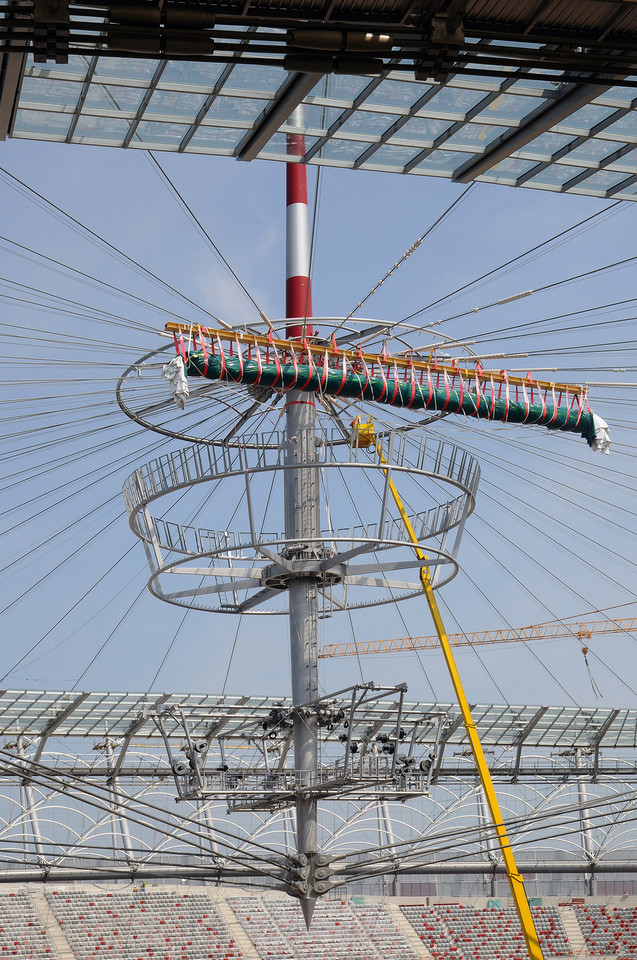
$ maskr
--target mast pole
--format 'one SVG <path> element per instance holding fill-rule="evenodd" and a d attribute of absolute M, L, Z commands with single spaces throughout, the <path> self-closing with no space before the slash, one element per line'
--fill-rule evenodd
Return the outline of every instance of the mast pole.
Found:
<path fill-rule="evenodd" d="M 320 528 L 319 494 L 316 471 L 307 465 L 316 460 L 314 395 L 291 389 L 286 395 L 286 467 L 284 488 L 286 540 L 295 542 L 287 551 L 289 559 L 309 559 L 315 555 Z M 286 165 L 286 319 L 290 320 L 286 328 L 287 339 L 301 342 L 314 334 L 308 319 L 312 316 L 311 284 L 309 275 L 310 257 L 306 165 L 298 161 L 289 161 Z M 289 627 L 291 662 L 292 699 L 294 706 L 315 701 L 318 696 L 318 587 L 308 578 L 298 577 L 289 583 Z M 317 801 L 303 791 L 314 782 L 318 761 L 317 719 L 315 715 L 301 716 L 294 713 L 293 729 L 297 795 L 296 812 L 298 855 L 307 857 L 309 876 L 300 902 L 308 928 L 317 897 L 312 886 L 313 857 L 317 850 Z M 287 155 L 302 157 L 305 152 L 305 137 L 290 133 L 287 137 Z"/>

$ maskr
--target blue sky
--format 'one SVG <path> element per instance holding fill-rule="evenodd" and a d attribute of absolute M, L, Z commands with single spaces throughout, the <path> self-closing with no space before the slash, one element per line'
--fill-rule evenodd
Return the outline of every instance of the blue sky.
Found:
<path fill-rule="evenodd" d="M 2 595 L 0 671 L 4 686 L 61 689 L 167 690 L 286 694 L 288 690 L 287 624 L 283 618 L 243 618 L 207 614 L 190 613 L 177 634 L 183 614 L 145 593 L 146 565 L 142 548 L 128 528 L 120 492 L 123 479 L 158 450 L 178 447 L 127 422 L 114 401 L 114 383 L 127 365 L 164 343 L 156 335 L 166 318 L 139 297 L 197 323 L 206 315 L 120 258 L 0 175 L 3 223 L 0 243 L 4 390 L 2 480 Z M 531 354 L 505 363 L 509 369 L 559 367 L 559 378 L 616 384 L 636 382 L 634 264 L 598 269 L 636 255 L 635 205 L 479 184 L 365 306 L 363 315 L 393 320 L 411 314 L 466 284 L 466 290 L 419 315 L 423 328 L 430 323 L 459 339 L 476 339 L 492 350 Z M 614 446 L 610 458 L 591 454 L 584 441 L 532 428 L 497 427 L 449 417 L 436 432 L 474 451 L 481 460 L 484 477 L 460 552 L 462 572 L 439 596 L 449 632 L 518 626 L 577 615 L 590 620 L 636 615 L 634 386 L 591 387 L 591 405 L 611 424 Z M 234 324 L 254 319 L 253 308 L 192 225 L 145 153 L 15 140 L 0 145 L 3 168 L 200 306 Z M 324 169 L 321 175 L 313 257 L 314 306 L 316 315 L 344 316 L 466 188 L 440 179 Z M 282 164 L 163 154 L 156 157 L 258 303 L 272 319 L 284 313 L 284 172 Z M 459 651 L 458 660 L 471 701 L 637 705 L 637 638 L 633 635 L 592 637 L 588 662 L 603 699 L 596 700 L 578 638 Z M 322 661 L 322 685 L 327 692 L 364 677 L 390 684 L 409 680 L 411 698 L 451 700 L 450 688 L 439 653 Z M 429 635 L 432 631 L 423 602 L 414 599 L 401 606 L 363 612 L 352 619 L 358 639 Z M 597 212 L 596 220 L 483 282 L 473 280 Z M 117 295 L 19 250 L 21 244 L 124 290 Z M 321 643 L 353 638 L 347 615 L 321 622 Z M 538 293 L 502 306 L 487 306 L 529 289 Z M 315 169 L 309 171 L 311 201 L 317 192 Z M 34 643 L 34 652 L 12 667 Z"/>

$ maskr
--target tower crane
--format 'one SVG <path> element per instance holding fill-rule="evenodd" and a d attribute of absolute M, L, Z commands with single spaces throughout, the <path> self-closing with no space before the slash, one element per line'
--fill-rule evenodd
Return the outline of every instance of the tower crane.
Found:
<path fill-rule="evenodd" d="M 574 637 L 581 641 L 588 640 L 594 635 L 637 632 L 637 617 L 576 622 L 552 621 L 530 626 L 466 633 L 448 634 L 448 640 L 452 646 L 471 646 L 496 643 L 504 643 Z M 406 652 L 413 650 L 439 649 L 439 642 L 436 636 L 373 640 L 326 645 L 319 651 L 319 657 L 324 658 L 385 653 Z"/>

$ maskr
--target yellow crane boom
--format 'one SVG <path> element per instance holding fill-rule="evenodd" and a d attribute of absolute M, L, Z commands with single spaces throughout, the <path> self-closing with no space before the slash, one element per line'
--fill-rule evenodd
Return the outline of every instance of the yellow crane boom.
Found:
<path fill-rule="evenodd" d="M 581 640 L 589 639 L 595 635 L 637 631 L 637 617 L 618 619 L 610 619 L 580 622 L 552 621 L 530 626 L 477 632 L 467 634 L 463 633 L 449 634 L 448 639 L 451 645 L 456 647 L 509 642 L 575 637 Z M 413 650 L 440 649 L 438 636 L 427 636 L 396 639 L 374 640 L 325 645 L 319 652 L 319 658 L 401 652 Z"/>

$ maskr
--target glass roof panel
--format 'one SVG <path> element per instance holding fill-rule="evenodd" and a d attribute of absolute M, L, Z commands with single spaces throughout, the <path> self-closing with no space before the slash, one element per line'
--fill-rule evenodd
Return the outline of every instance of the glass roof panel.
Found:
<path fill-rule="evenodd" d="M 425 83 L 420 83 L 385 79 L 380 85 L 376 87 L 366 99 L 366 103 L 385 106 L 393 108 L 408 108 L 414 103 L 435 88 Z"/>
<path fill-rule="evenodd" d="M 283 133 L 276 133 L 268 142 L 261 151 L 259 156 L 262 157 L 286 159 L 287 155 L 287 136 Z M 317 142 L 319 138 L 309 137 L 305 136 L 305 148 L 307 152 Z"/>
<path fill-rule="evenodd" d="M 143 82 L 149 81 L 154 75 L 160 62 L 156 60 L 142 60 L 113 57 L 99 57 L 95 73 L 96 78 L 104 77 L 108 78 L 115 77 L 125 80 L 133 80 Z"/>
<path fill-rule="evenodd" d="M 430 153 L 414 168 L 414 172 L 435 174 L 442 175 L 452 175 L 455 170 L 468 161 L 467 153 L 463 153 L 441 150 L 435 150 Z"/>
<path fill-rule="evenodd" d="M 604 135 L 612 138 L 628 140 L 637 140 L 637 113 L 633 111 L 624 115 L 605 128 Z"/>
<path fill-rule="evenodd" d="M 505 132 L 501 126 L 491 125 L 476 122 L 465 124 L 445 142 L 449 147 L 465 145 L 474 147 L 478 151 L 482 151 Z"/>
<path fill-rule="evenodd" d="M 327 88 L 327 98 L 334 100 L 340 100 L 350 104 L 370 82 L 369 78 L 336 74 L 332 74 L 328 77 Z"/>
<path fill-rule="evenodd" d="M 421 143 L 423 146 L 432 145 L 436 139 L 452 127 L 455 121 L 418 116 L 410 119 L 398 129 L 391 140 L 412 140 Z"/>
<path fill-rule="evenodd" d="M 604 194 L 609 190 L 625 180 L 626 173 L 606 170 L 600 170 L 594 172 L 580 184 L 580 190 L 585 191 L 589 190 Z"/>
<path fill-rule="evenodd" d="M 560 164 L 553 164 L 538 172 L 529 182 L 534 185 L 560 186 L 577 176 L 577 171 L 571 167 Z"/>
<path fill-rule="evenodd" d="M 628 108 L 637 98 L 637 92 L 634 87 L 630 87 L 618 85 L 610 88 L 599 97 L 597 101 L 605 103 L 611 102 L 620 104 Z"/>
<path fill-rule="evenodd" d="M 303 111 L 304 127 L 298 127 L 298 112 L 295 112 L 284 126 L 287 129 L 299 129 L 303 132 L 309 130 L 322 130 L 327 131 L 336 120 L 343 115 L 343 109 L 340 107 L 331 107 L 312 103 L 303 105 Z"/>
<path fill-rule="evenodd" d="M 339 133 L 353 134 L 357 136 L 379 136 L 395 121 L 395 117 L 390 114 L 386 114 L 357 110 L 351 116 L 341 127 Z"/>
<path fill-rule="evenodd" d="M 474 107 L 488 95 L 483 90 L 471 90 L 452 87 L 444 87 L 419 111 L 419 115 L 443 114 L 463 120 L 465 113 Z"/>
<path fill-rule="evenodd" d="M 162 115 L 194 120 L 206 100 L 206 95 L 202 93 L 182 92 L 157 89 L 153 94 L 144 112 L 144 116 L 155 115 Z"/>
<path fill-rule="evenodd" d="M 265 92 L 274 94 L 286 79 L 288 75 L 283 69 L 275 66 L 269 67 L 258 66 L 250 64 L 237 64 L 233 69 L 223 88 L 224 92 L 232 90 L 239 92 L 250 91 Z"/>
<path fill-rule="evenodd" d="M 539 160 L 551 160 L 556 153 L 566 147 L 576 139 L 572 136 L 557 133 L 547 132 L 539 136 L 519 151 L 520 155 L 536 158 Z"/>
<path fill-rule="evenodd" d="M 232 128 L 221 126 L 201 125 L 190 141 L 186 149 L 187 152 L 211 152 L 228 155 L 232 154 L 237 145 L 245 135 L 246 131 L 240 128 Z"/>
<path fill-rule="evenodd" d="M 369 142 L 365 142 L 350 140 L 344 140 L 333 138 L 322 147 L 319 155 L 322 160 L 330 160 L 347 161 L 352 164 L 369 146 Z"/>
<path fill-rule="evenodd" d="M 362 168 L 367 169 L 389 169 L 398 172 L 402 172 L 403 167 L 418 154 L 413 146 L 409 147 L 396 146 L 388 144 L 380 147 L 362 164 Z"/>
<path fill-rule="evenodd" d="M 531 76 L 526 76 L 516 80 L 508 90 L 514 94 L 525 94 L 529 93 L 535 95 L 542 94 L 549 96 L 558 91 L 561 85 L 559 82 L 552 82 L 544 79 L 540 80 L 535 79 Z"/>
<path fill-rule="evenodd" d="M 623 145 L 622 143 L 608 140 L 590 139 L 581 144 L 564 157 L 564 161 L 573 162 L 586 166 L 590 165 L 601 160 L 619 150 Z"/>
<path fill-rule="evenodd" d="M 35 64 L 33 60 L 33 56 L 29 55 L 27 61 L 25 72 L 27 75 L 55 77 L 64 77 L 69 76 L 75 79 L 87 76 L 91 58 L 80 56 L 69 56 L 67 64 L 59 64 L 51 62 Z"/>
<path fill-rule="evenodd" d="M 151 121 L 141 121 L 137 127 L 134 139 L 136 146 L 140 146 L 147 147 L 155 144 L 162 145 L 173 145 L 177 147 L 188 131 L 190 125 L 178 123 L 166 123 Z"/>
<path fill-rule="evenodd" d="M 620 183 L 619 189 L 613 193 L 613 198 L 636 199 L 637 197 L 637 181 L 632 183 L 628 183 L 625 187 L 621 187 Z"/>
<path fill-rule="evenodd" d="M 607 169 L 623 171 L 630 173 L 637 172 L 637 146 L 631 152 L 614 161 L 607 166 Z"/>
<path fill-rule="evenodd" d="M 82 143 L 94 143 L 116 146 L 122 145 L 130 128 L 131 120 L 82 114 L 79 119 L 73 135 L 73 142 Z"/>
<path fill-rule="evenodd" d="M 40 104 L 73 105 L 77 104 L 83 86 L 81 82 L 57 79 L 53 81 L 43 77 L 25 76 L 22 87 L 22 100 L 28 103 Z"/>
<path fill-rule="evenodd" d="M 214 100 L 206 114 L 206 118 L 225 121 L 233 120 L 246 122 L 251 124 L 263 111 L 267 102 L 260 99 L 237 97 L 218 96 Z"/>
<path fill-rule="evenodd" d="M 583 135 L 587 135 L 594 126 L 606 119 L 615 112 L 615 108 L 594 103 L 582 107 L 558 125 L 557 129 Z"/>
<path fill-rule="evenodd" d="M 494 119 L 510 121 L 516 121 L 522 119 L 542 106 L 546 101 L 540 98 L 518 96 L 506 93 L 499 96 L 492 100 L 481 112 L 477 119 L 487 121 Z"/>
<path fill-rule="evenodd" d="M 196 87 L 201 87 L 212 89 L 225 68 L 224 64 L 206 62 L 201 63 L 186 61 L 169 61 L 164 68 L 160 81 L 160 85 L 182 85 L 189 88 Z"/>
<path fill-rule="evenodd" d="M 69 113 L 35 110 L 19 109 L 16 117 L 15 130 L 16 135 L 20 135 L 28 137 L 39 137 L 43 139 L 64 140 L 68 134 L 73 117 Z"/>
<path fill-rule="evenodd" d="M 132 87 L 119 85 L 92 83 L 89 88 L 84 104 L 84 109 L 89 109 L 101 112 L 118 111 L 124 111 L 134 116 L 142 102 L 146 92 L 143 87 Z"/>
<path fill-rule="evenodd" d="M 480 179 L 491 182 L 498 182 L 515 183 L 517 179 L 528 172 L 537 165 L 536 160 L 530 160 L 514 157 L 510 157 L 504 159 L 494 166 L 488 171 L 481 175 Z"/>

